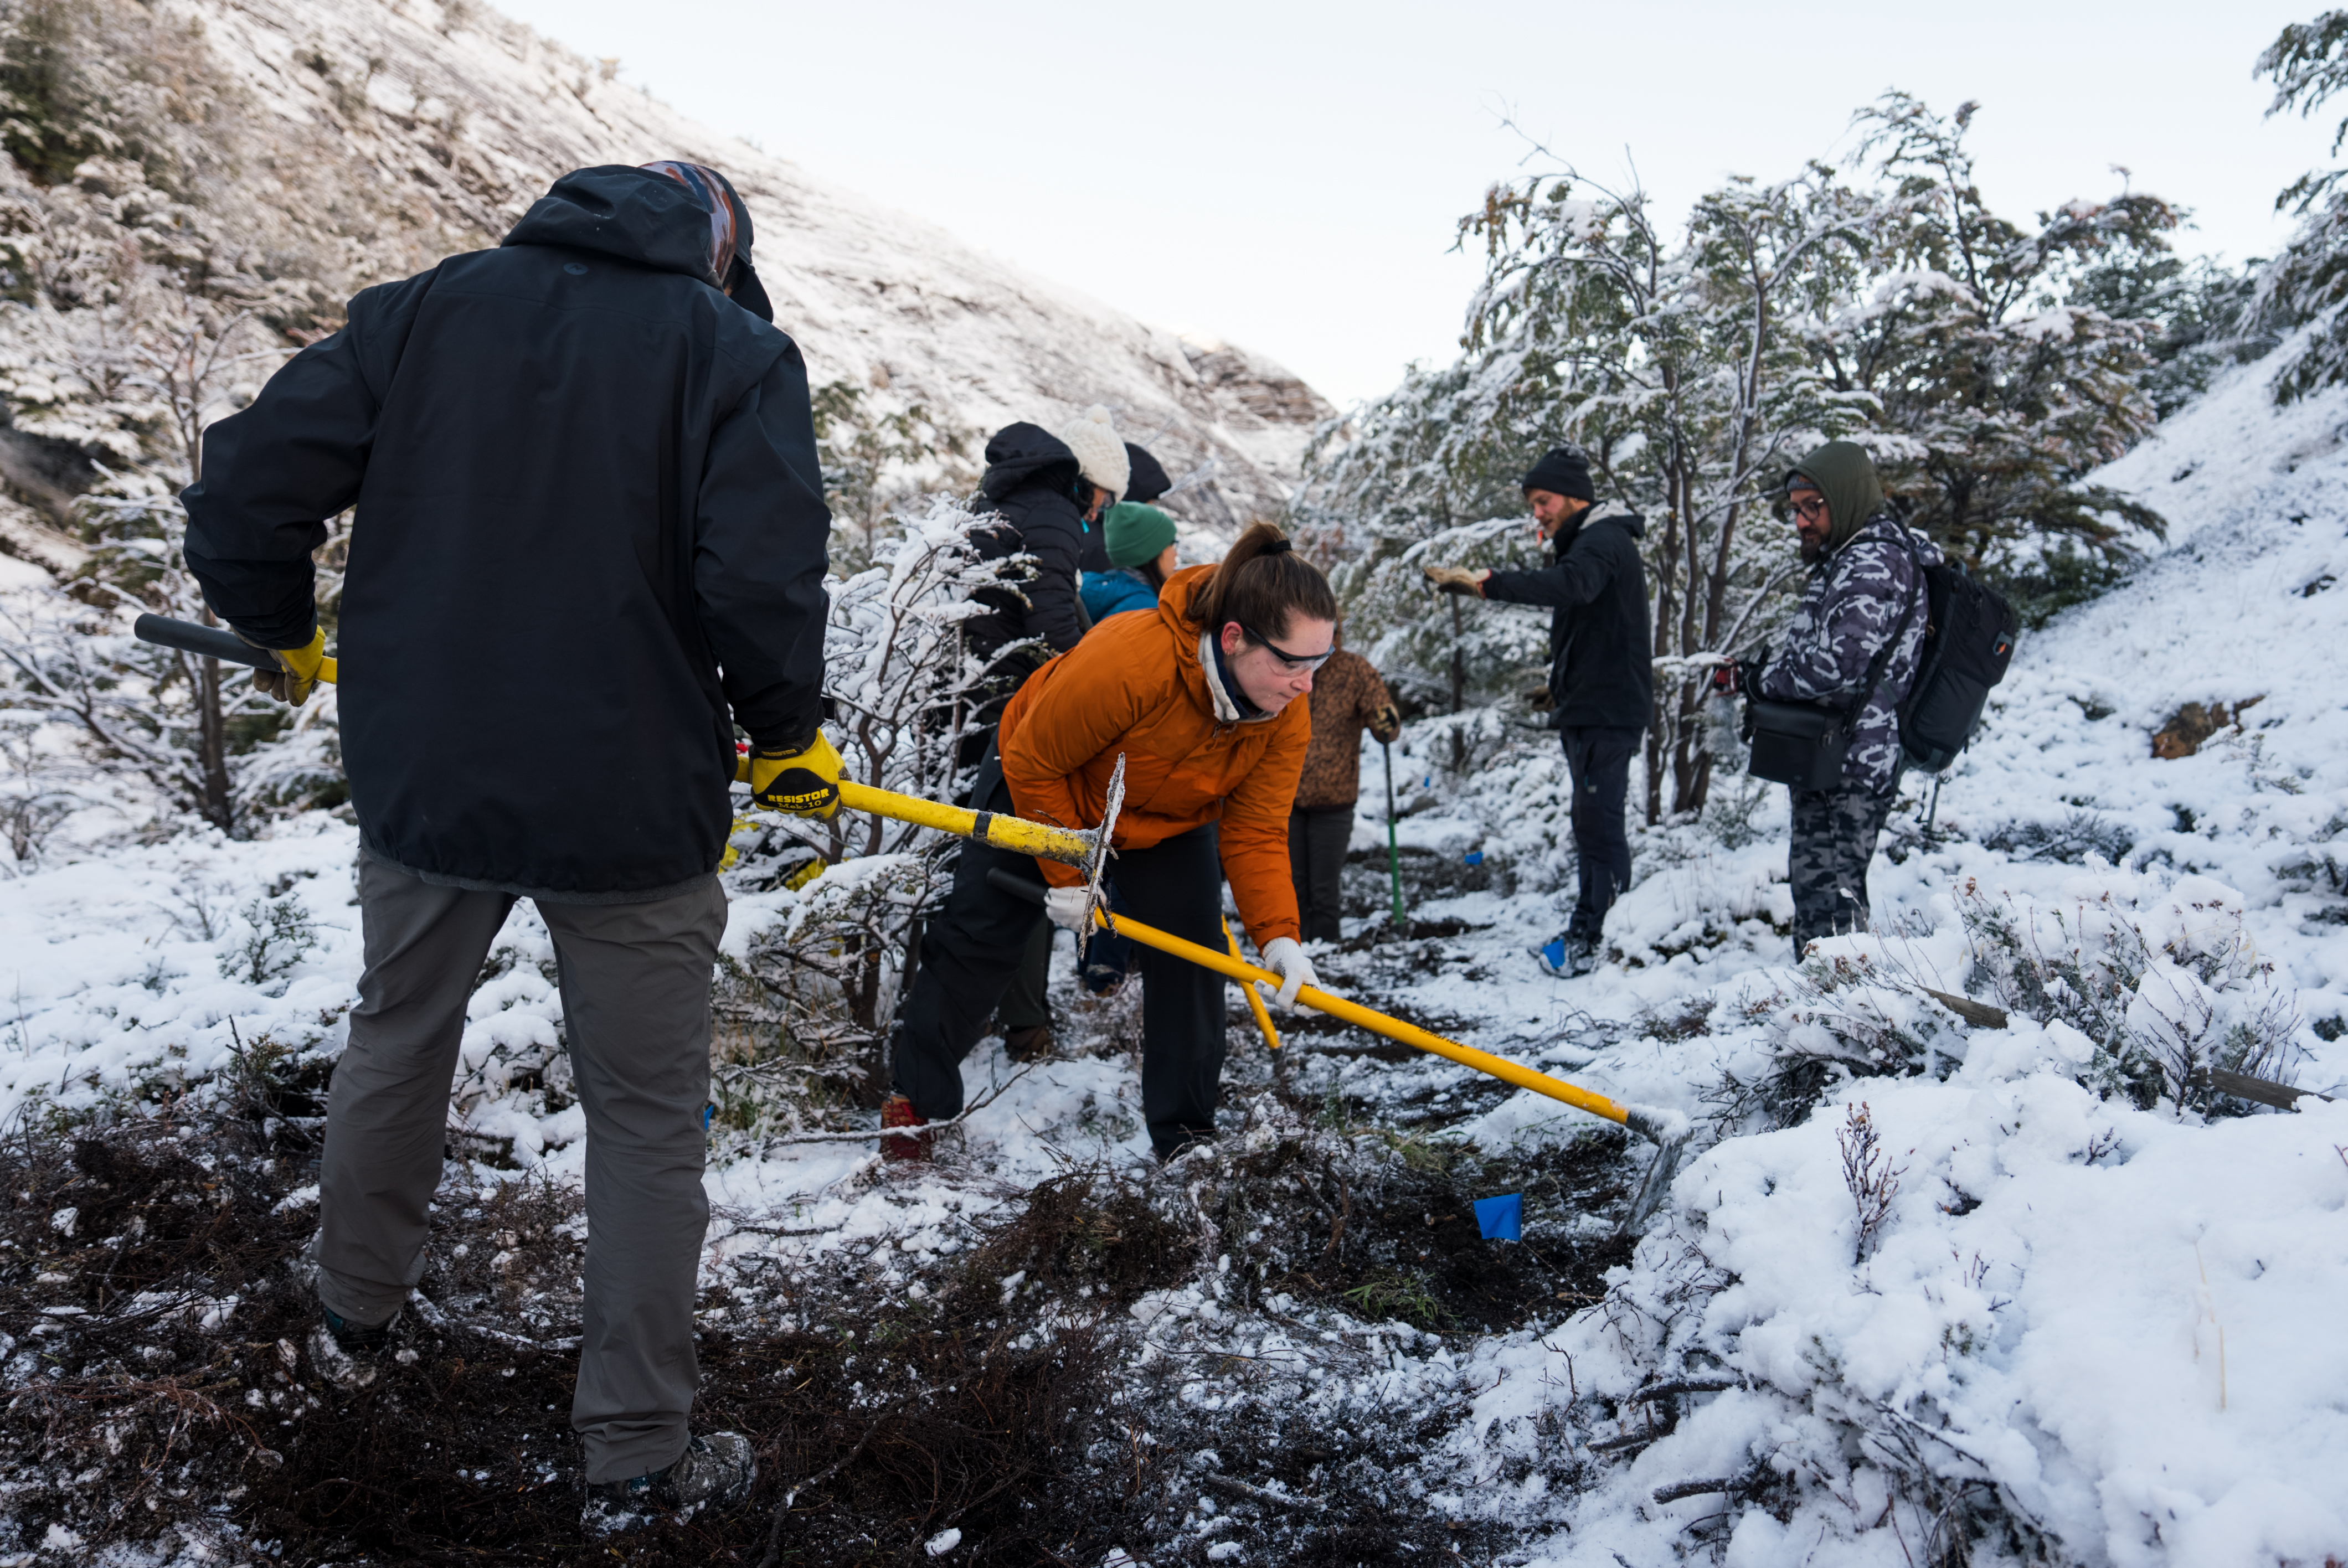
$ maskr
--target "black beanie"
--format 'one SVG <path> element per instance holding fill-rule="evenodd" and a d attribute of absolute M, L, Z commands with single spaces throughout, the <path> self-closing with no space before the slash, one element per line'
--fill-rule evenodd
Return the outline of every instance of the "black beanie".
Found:
<path fill-rule="evenodd" d="M 1594 502 L 1595 495 L 1586 457 L 1581 449 L 1570 445 L 1551 448 L 1524 475 L 1520 487 L 1524 491 L 1543 490 L 1564 497 Z"/>
<path fill-rule="evenodd" d="M 1128 441 L 1125 445 L 1129 465 L 1128 483 L 1122 500 L 1146 504 L 1155 501 L 1171 487 L 1171 481 L 1162 466 L 1148 450 Z"/>

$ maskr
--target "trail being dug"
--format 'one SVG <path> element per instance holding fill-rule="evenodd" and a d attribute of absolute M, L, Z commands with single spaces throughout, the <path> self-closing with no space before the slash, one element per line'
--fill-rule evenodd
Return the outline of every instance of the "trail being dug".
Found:
<path fill-rule="evenodd" d="M 704 1290 L 699 1425 L 751 1434 L 762 1473 L 752 1501 L 726 1516 L 661 1524 L 624 1541 L 632 1563 L 925 1562 L 924 1546 L 957 1531 L 953 1562 L 1097 1563 L 1119 1545 L 1154 1563 L 1190 1561 L 1216 1542 L 1257 1542 L 1298 1563 L 1380 1563 L 1462 1543 L 1413 1505 L 1415 1464 L 1454 1412 L 1441 1400 L 1385 1423 L 1345 1413 L 1366 1344 L 1558 1318 L 1592 1296 L 1619 1244 L 1494 1245 L 1477 1237 L 1470 1196 L 1495 1182 L 1602 1204 L 1618 1195 L 1620 1153 L 1597 1138 L 1508 1171 L 1399 1135 L 1260 1122 L 1257 1132 L 1148 1175 L 1077 1170 L 978 1210 L 960 1249 L 906 1281 L 852 1246 L 792 1262 L 754 1253 Z M 569 1426 L 583 1225 L 572 1188 L 522 1178 L 493 1183 L 454 1164 L 438 1202 L 428 1268 L 398 1332 L 399 1358 L 372 1389 L 346 1396 L 317 1378 L 304 1345 L 316 1312 L 303 1253 L 315 1228 L 310 1136 L 293 1122 L 241 1114 L 137 1121 L 14 1142 L 4 1153 L 9 1202 L 0 1224 L 0 1325 L 10 1399 L 0 1425 L 0 1553 L 27 1563 L 74 1560 L 107 1543 L 137 1543 L 161 1560 L 558 1563 L 613 1559 L 579 1530 L 578 1446 Z M 1204 1326 L 1293 1339 L 1291 1352 L 1198 1354 Z"/>

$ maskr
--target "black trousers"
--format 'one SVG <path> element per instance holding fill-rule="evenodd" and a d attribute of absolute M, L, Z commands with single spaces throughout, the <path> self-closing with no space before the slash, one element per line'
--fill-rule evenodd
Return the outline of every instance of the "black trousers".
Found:
<path fill-rule="evenodd" d="M 1341 939 L 1341 875 L 1352 833 L 1355 807 L 1350 804 L 1338 806 L 1292 809 L 1289 821 L 1289 846 L 1292 869 L 1304 940 Z"/>
<path fill-rule="evenodd" d="M 1560 731 L 1572 784 L 1571 823 L 1578 859 L 1579 895 L 1568 928 L 1595 942 L 1601 934 L 1604 915 L 1631 879 L 1631 860 L 1625 821 L 1629 766 L 1643 731 L 1626 727 L 1577 726 Z"/>
<path fill-rule="evenodd" d="M 1032 937 L 1045 918 L 1040 907 L 992 886 L 986 873 L 1000 868 L 1031 883 L 1043 880 L 1033 859 L 971 842 L 963 846 L 945 909 L 924 935 L 921 967 L 891 1040 L 893 1085 L 926 1120 L 944 1120 L 959 1113 L 964 1102 L 959 1064 L 985 1034 Z M 1211 971 L 1144 947 L 1138 949 L 1143 987 L 1142 1113 L 1154 1145 L 1163 1153 L 1212 1132 L 1225 1050 L 1224 978 Z M 1122 898 L 1135 918 L 1215 950 L 1225 950 L 1220 917 L 1220 871 L 1217 833 L 1211 824 L 1146 849 L 1121 851 L 1113 865 Z M 1013 804 L 992 751 L 983 762 L 973 797 L 976 809 L 1010 813 Z"/>

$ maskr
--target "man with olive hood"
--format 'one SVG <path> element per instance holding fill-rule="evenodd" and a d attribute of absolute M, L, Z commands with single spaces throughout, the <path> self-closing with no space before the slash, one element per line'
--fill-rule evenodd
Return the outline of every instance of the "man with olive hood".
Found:
<path fill-rule="evenodd" d="M 1864 447 L 1836 440 L 1818 447 L 1792 468 L 1783 487 L 1809 571 L 1804 596 L 1776 656 L 1725 671 L 1721 682 L 1767 700 L 1849 705 L 1861 695 L 1879 653 L 1888 649 L 1873 690 L 1853 726 L 1841 779 L 1829 790 L 1791 790 L 1792 831 L 1789 861 L 1797 958 L 1815 938 L 1869 928 L 1867 872 L 1896 794 L 1902 761 L 1898 710 L 1916 676 L 1929 619 L 1922 573 L 1943 558 L 1934 544 L 1900 525 L 1887 507 L 1876 469 Z"/>

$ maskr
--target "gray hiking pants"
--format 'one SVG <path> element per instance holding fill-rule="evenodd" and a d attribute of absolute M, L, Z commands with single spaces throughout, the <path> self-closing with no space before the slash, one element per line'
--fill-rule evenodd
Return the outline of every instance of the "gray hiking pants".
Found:
<path fill-rule="evenodd" d="M 707 1221 L 702 1111 L 707 1100 L 711 973 L 726 918 L 726 897 L 716 882 L 678 896 L 638 904 L 538 904 L 558 955 L 568 1052 L 587 1120 L 585 1199 L 588 1224 L 582 1339 L 572 1423 L 583 1438 L 589 1482 L 630 1479 L 665 1468 L 684 1451 L 697 1380 L 693 1315 L 698 1253 Z M 334 1073 L 320 1176 L 319 1294 L 325 1307 L 360 1326 L 387 1321 L 424 1272 L 428 1204 L 441 1179 L 449 1098 L 469 997 L 514 896 L 440 886 L 369 858 L 358 872 L 366 959 L 347 1047 Z"/>
<path fill-rule="evenodd" d="M 1871 919 L 1866 876 L 1894 799 L 1895 789 L 1879 794 L 1861 786 L 1847 785 L 1828 791 L 1792 790 L 1789 880 L 1794 907 L 1794 948 L 1797 963 L 1809 941 L 1828 936 L 1866 931 Z"/>

